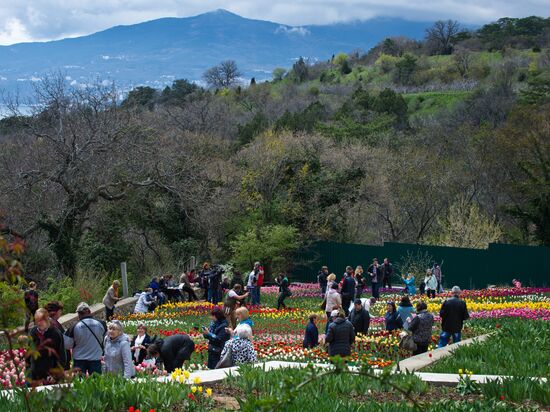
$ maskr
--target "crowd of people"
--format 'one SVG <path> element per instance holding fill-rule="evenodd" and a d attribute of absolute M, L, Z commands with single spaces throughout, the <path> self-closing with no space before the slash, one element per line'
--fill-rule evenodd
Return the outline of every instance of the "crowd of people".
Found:
<path fill-rule="evenodd" d="M 122 323 L 114 318 L 116 305 L 122 298 L 119 293 L 120 283 L 115 280 L 107 291 L 103 300 L 106 321 L 94 318 L 89 305 L 83 301 L 76 309 L 78 321 L 66 330 L 58 321 L 63 311 L 63 304 L 54 300 L 39 309 L 36 285 L 32 281 L 24 295 L 27 308 L 25 328 L 40 356 L 29 358 L 28 373 L 34 382 L 56 382 L 70 366 L 84 375 L 107 373 L 117 374 L 129 378 L 135 376 L 135 366 L 144 362 L 159 364 L 169 373 L 181 367 L 191 358 L 196 346 L 192 338 L 184 333 L 161 339 L 149 335 L 145 324 L 138 325 L 136 335 L 131 338 L 125 334 Z M 219 266 L 210 267 L 207 262 L 196 276 L 194 270 L 180 276 L 180 284 L 175 284 L 171 275 L 153 279 L 145 290 L 137 295 L 135 313 L 144 313 L 169 300 L 185 300 L 185 293 L 189 301 L 197 300 L 195 288 L 203 289 L 203 299 L 215 304 L 210 313 L 210 325 L 202 328 L 203 337 L 208 341 L 208 368 L 213 369 L 257 361 L 253 343 L 253 324 L 247 306 L 260 305 L 261 289 L 264 283 L 264 269 L 258 261 L 244 282 L 238 271 L 230 281 Z M 379 297 L 378 283 L 391 288 L 394 269 L 387 258 L 382 265 L 375 258 L 365 273 L 360 265 L 355 269 L 348 265 L 340 283 L 325 265 L 317 276 L 323 300 L 320 307 L 325 311 L 327 319 L 324 336 L 319 335 L 317 314 L 312 314 L 306 327 L 303 344 L 304 348 L 312 348 L 324 343 L 330 356 L 349 357 L 357 334 L 367 335 L 369 331 L 372 310 Z M 384 318 L 385 330 L 390 331 L 403 330 L 413 343 L 411 350 L 415 355 L 426 352 L 431 342 L 434 317 L 427 310 L 427 304 L 421 299 L 414 308 L 408 295 L 416 294 L 413 274 L 402 277 L 405 288 L 399 303 L 388 301 Z M 460 297 L 461 289 L 456 286 L 452 288 L 453 296 L 443 302 L 440 311 L 442 327 L 438 343 L 439 347 L 460 341 L 463 322 L 469 318 L 466 304 Z M 286 309 L 285 299 L 292 295 L 288 274 L 282 273 L 274 280 L 279 289 L 277 309 Z M 439 265 L 439 279 L 433 268 L 427 271 L 422 290 L 432 299 L 441 286 L 441 273 Z M 367 286 L 367 278 L 371 283 L 371 298 L 362 298 Z M 35 322 L 32 329 L 28 330 L 31 320 Z"/>

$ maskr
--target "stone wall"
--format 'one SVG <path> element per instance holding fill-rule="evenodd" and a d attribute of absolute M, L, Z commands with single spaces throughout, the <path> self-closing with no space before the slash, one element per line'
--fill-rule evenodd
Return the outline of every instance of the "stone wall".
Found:
<path fill-rule="evenodd" d="M 132 313 L 138 298 L 132 297 L 126 298 L 118 302 L 115 308 L 115 314 L 125 314 Z M 75 313 L 71 313 L 62 316 L 59 321 L 66 329 L 70 327 L 78 322 L 78 315 Z M 91 305 L 91 310 L 93 318 L 105 320 L 105 308 L 103 304 L 99 303 L 97 304 Z"/>

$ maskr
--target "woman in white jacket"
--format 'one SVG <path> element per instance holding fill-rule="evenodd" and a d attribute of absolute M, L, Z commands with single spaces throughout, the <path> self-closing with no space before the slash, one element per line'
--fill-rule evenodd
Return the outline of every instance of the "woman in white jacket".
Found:
<path fill-rule="evenodd" d="M 328 331 L 328 327 L 330 323 L 331 319 L 331 312 L 336 309 L 337 310 L 341 309 L 342 303 L 342 299 L 340 294 L 338 291 L 338 284 L 334 282 L 330 286 L 326 293 L 326 301 L 325 310 L 327 314 L 327 323 L 325 333 Z"/>
<path fill-rule="evenodd" d="M 438 284 L 436 277 L 435 277 L 430 269 L 428 269 L 426 273 L 426 277 L 424 281 L 424 282 L 426 286 L 426 293 L 429 299 L 430 298 L 435 298 L 437 288 Z"/>
<path fill-rule="evenodd" d="M 147 313 L 149 310 L 151 306 L 155 301 L 155 299 L 152 294 L 152 290 L 151 288 L 147 288 L 144 292 L 140 294 L 134 310 L 134 313 Z"/>

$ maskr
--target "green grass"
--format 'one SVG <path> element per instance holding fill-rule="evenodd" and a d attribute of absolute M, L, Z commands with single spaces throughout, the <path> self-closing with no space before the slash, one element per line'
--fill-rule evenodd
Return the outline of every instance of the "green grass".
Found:
<path fill-rule="evenodd" d="M 458 347 L 451 357 L 445 358 L 431 366 L 425 371 L 440 373 L 457 373 L 459 369 L 467 369 L 476 374 L 485 374 L 515 376 L 520 377 L 550 377 L 550 321 L 528 321 L 520 319 L 504 321 L 495 334 L 482 343 Z"/>
<path fill-rule="evenodd" d="M 409 113 L 410 115 L 419 116 L 432 114 L 443 108 L 450 108 L 464 100 L 472 93 L 468 91 L 446 91 L 444 92 L 434 92 L 412 93 L 403 95 L 404 98 L 408 105 Z"/>

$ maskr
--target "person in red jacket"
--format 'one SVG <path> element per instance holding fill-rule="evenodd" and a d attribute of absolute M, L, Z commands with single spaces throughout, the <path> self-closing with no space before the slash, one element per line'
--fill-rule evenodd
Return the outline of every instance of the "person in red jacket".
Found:
<path fill-rule="evenodd" d="M 258 262 L 258 266 L 257 270 L 258 270 L 257 278 L 257 282 L 256 287 L 257 285 L 257 292 L 256 290 L 257 296 L 257 303 L 260 304 L 261 302 L 261 287 L 263 286 L 264 278 L 264 269 L 262 265 Z"/>

